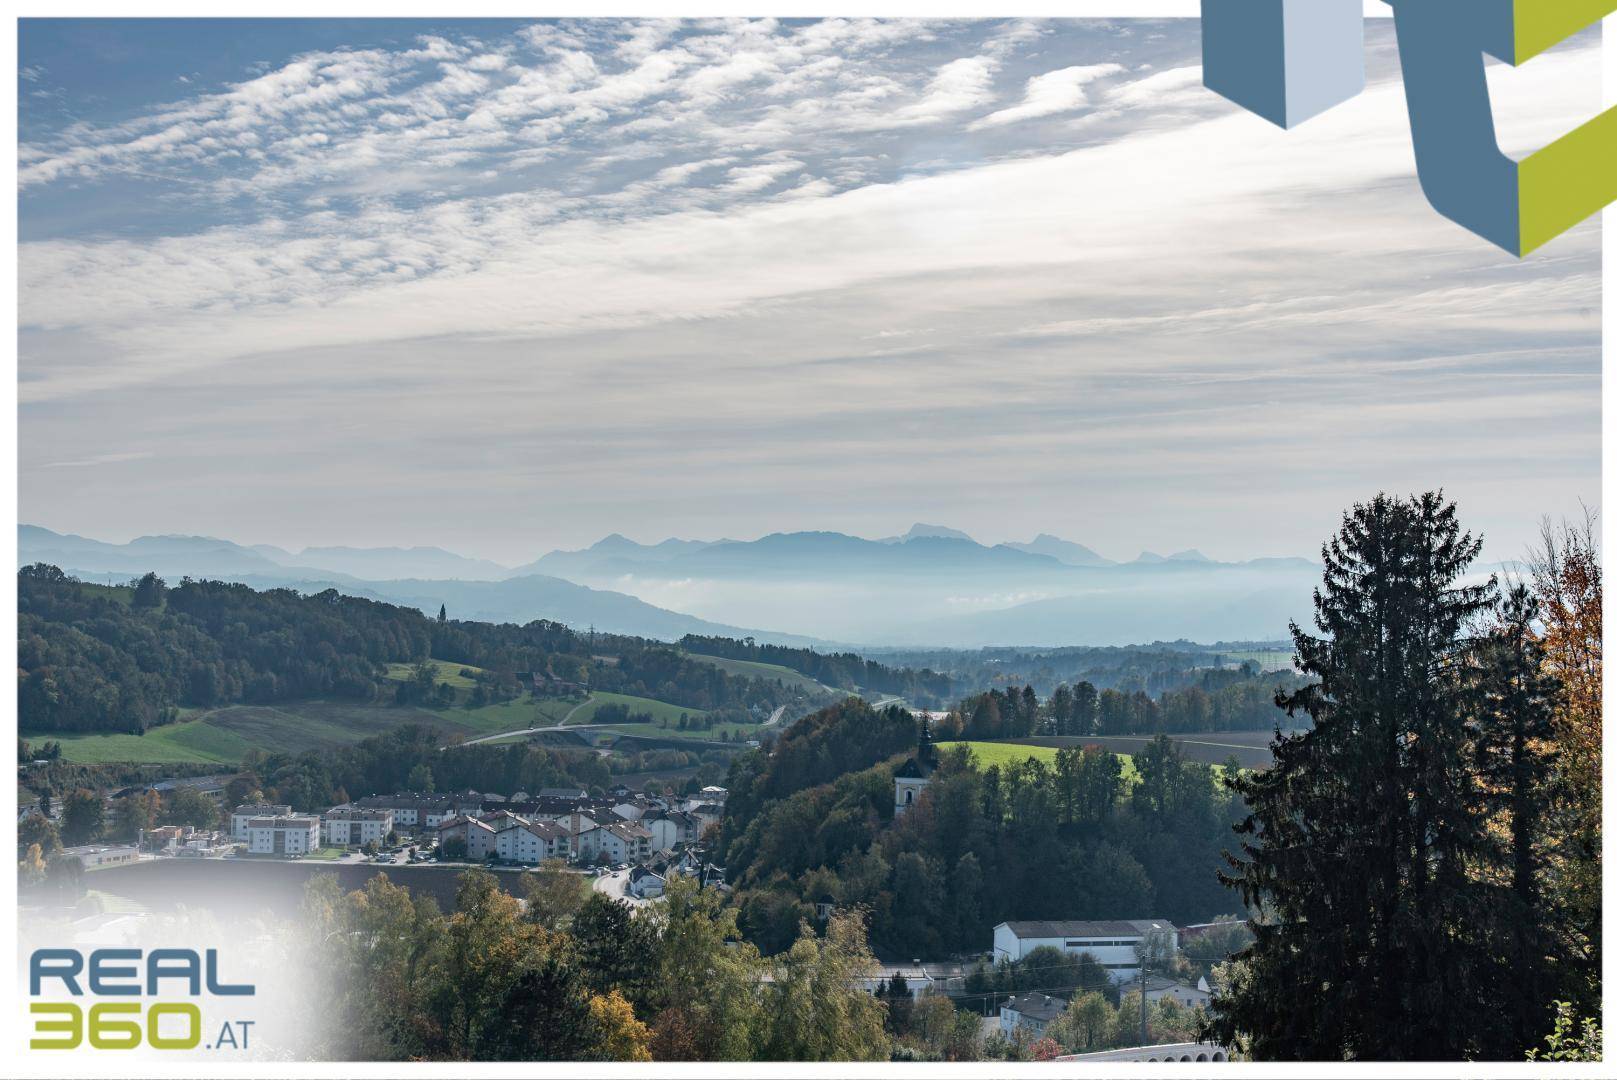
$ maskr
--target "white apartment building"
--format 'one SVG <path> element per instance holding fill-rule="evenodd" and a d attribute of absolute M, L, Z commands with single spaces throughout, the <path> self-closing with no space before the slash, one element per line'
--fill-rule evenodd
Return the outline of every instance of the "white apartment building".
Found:
<path fill-rule="evenodd" d="M 535 822 L 522 822 L 515 827 L 503 830 L 495 836 L 495 850 L 498 857 L 506 861 L 534 865 L 549 859 L 566 858 L 570 851 L 571 835 L 551 821 Z"/>
<path fill-rule="evenodd" d="M 432 828 L 461 814 L 476 814 L 482 801 L 481 796 L 458 796 L 416 792 L 403 792 L 386 795 L 375 795 L 352 801 L 352 805 L 364 809 L 385 809 L 393 811 L 395 827 L 415 829 L 419 827 Z"/>
<path fill-rule="evenodd" d="M 702 829 L 702 823 L 694 815 L 680 811 L 672 812 L 661 811 L 646 814 L 636 823 L 651 834 L 651 850 L 656 851 L 668 851 L 680 844 L 694 843 L 699 837 Z"/>
<path fill-rule="evenodd" d="M 640 862 L 650 858 L 652 851 L 652 836 L 647 830 L 637 825 L 625 823 L 588 828 L 573 837 L 577 857 L 584 860 L 598 860 L 603 857 L 610 862 Z"/>
<path fill-rule="evenodd" d="M 253 818 L 247 822 L 246 835 L 248 851 L 253 854 L 303 855 L 320 849 L 321 819 L 316 815 L 288 814 Z"/>
<path fill-rule="evenodd" d="M 440 850 L 448 840 L 459 839 L 465 843 L 466 858 L 473 860 L 485 859 L 496 851 L 496 834 L 494 828 L 480 820 L 457 816 L 434 826 Z"/>
<path fill-rule="evenodd" d="M 278 804 L 245 804 L 234 809 L 231 813 L 230 835 L 233 840 L 244 841 L 248 839 L 247 830 L 248 822 L 255 818 L 265 818 L 291 815 L 294 811 L 290 805 Z"/>
<path fill-rule="evenodd" d="M 326 842 L 335 846 L 360 846 L 368 842 L 383 843 L 388 834 L 393 832 L 395 824 L 393 813 L 390 809 L 367 809 L 348 804 L 330 809 L 324 817 L 325 835 Z"/>

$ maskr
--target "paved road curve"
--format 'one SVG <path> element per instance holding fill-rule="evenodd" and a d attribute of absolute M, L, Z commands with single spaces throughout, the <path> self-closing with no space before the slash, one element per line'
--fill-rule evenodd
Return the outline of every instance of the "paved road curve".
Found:
<path fill-rule="evenodd" d="M 585 724 L 569 725 L 557 724 L 553 725 L 527 728 L 492 734 L 472 739 L 464 740 L 460 745 L 473 745 L 517 736 L 548 732 L 569 731 L 576 731 L 601 728 L 610 728 L 616 726 L 612 724 Z"/>
<path fill-rule="evenodd" d="M 592 890 L 616 900 L 622 901 L 634 906 L 642 906 L 650 901 L 627 894 L 629 870 L 608 872 L 592 879 Z"/>

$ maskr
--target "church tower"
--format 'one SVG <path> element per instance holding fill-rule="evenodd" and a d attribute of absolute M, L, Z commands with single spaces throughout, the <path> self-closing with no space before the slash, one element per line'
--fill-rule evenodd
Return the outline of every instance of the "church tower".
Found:
<path fill-rule="evenodd" d="M 908 810 L 920 793 L 929 784 L 931 775 L 936 767 L 936 752 L 932 742 L 929 717 L 923 715 L 916 753 L 903 764 L 894 774 L 895 792 L 895 816 L 901 815 Z"/>

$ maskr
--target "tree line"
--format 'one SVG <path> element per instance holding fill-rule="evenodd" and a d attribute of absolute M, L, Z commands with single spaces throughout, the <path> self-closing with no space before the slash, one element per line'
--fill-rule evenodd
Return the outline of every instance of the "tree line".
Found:
<path fill-rule="evenodd" d="M 1287 721 L 1276 705 L 1276 694 L 1301 686 L 1301 676 L 1292 672 L 1261 673 L 1247 662 L 1237 669 L 1205 669 L 1191 685 L 1164 691 L 1157 698 L 1142 690 L 1099 689 L 1089 681 L 1058 685 L 1042 703 L 1031 685 L 997 688 L 968 697 L 937 723 L 939 738 L 986 740 L 1028 737 L 1038 735 L 1065 736 L 1207 732 L 1264 729 Z"/>

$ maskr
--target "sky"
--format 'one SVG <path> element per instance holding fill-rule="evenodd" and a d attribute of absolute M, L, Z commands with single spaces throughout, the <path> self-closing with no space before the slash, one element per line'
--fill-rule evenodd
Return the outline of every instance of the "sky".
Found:
<path fill-rule="evenodd" d="M 879 538 L 921 521 L 959 528 L 988 543 L 1054 532 L 1115 558 L 1194 547 L 1217 559 L 1316 553 L 1347 507 L 1378 492 L 1445 488 L 1496 559 L 1519 556 L 1544 515 L 1574 515 L 1599 497 L 1599 225 L 1590 222 L 1519 262 L 1436 215 L 1418 192 L 1391 27 L 1371 24 L 1365 95 L 1286 133 L 1202 89 L 1194 20 L 835 21 L 22 20 L 19 41 L 20 519 L 108 540 L 175 532 L 281 545 L 436 545 L 513 565 L 617 531 L 646 542 L 826 528 Z M 1520 68 L 1492 67 L 1502 144 L 1518 154 L 1544 144 L 1599 111 L 1598 39 L 1587 34 Z"/>

